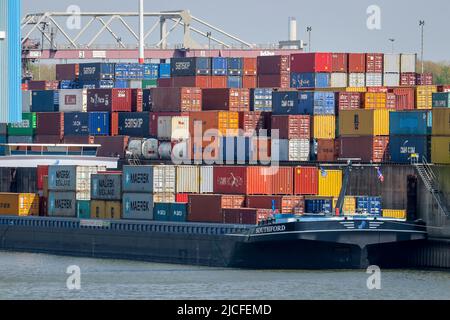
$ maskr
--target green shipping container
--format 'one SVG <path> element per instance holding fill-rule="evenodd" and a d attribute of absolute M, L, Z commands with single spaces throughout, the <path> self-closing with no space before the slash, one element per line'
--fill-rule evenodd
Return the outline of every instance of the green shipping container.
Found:
<path fill-rule="evenodd" d="M 143 80 L 142 83 L 142 89 L 146 89 L 155 88 L 157 87 L 157 80 L 155 79 L 153 80 Z"/>
<path fill-rule="evenodd" d="M 449 108 L 450 106 L 450 93 L 446 92 L 447 93 L 433 93 L 432 100 L 432 104 L 433 108 L 441 108 L 439 107 Z"/>
<path fill-rule="evenodd" d="M 91 218 L 90 209 L 90 201 L 88 200 L 80 200 L 78 201 L 77 202 L 77 217 L 81 219 L 89 219 Z"/>
<path fill-rule="evenodd" d="M 8 135 L 11 136 L 33 136 L 35 132 L 36 126 L 37 126 L 36 113 L 23 113 L 22 116 L 23 121 L 19 123 L 9 124 L 8 125 Z"/>

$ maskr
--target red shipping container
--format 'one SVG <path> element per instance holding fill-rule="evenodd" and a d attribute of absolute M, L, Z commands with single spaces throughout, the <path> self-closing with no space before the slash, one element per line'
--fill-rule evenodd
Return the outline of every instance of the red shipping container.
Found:
<path fill-rule="evenodd" d="M 246 76 L 256 76 L 257 74 L 257 58 L 243 58 L 243 71 L 244 71 L 243 75 Z"/>
<path fill-rule="evenodd" d="M 348 56 L 349 60 L 348 65 L 349 69 L 349 73 L 365 73 L 366 71 L 366 56 L 364 53 L 358 54 L 360 53 L 350 53 Z"/>
<path fill-rule="evenodd" d="M 257 56 L 257 71 L 258 75 L 273 75 L 290 74 L 290 55 L 278 55 L 276 56 Z M 272 86 L 275 87 L 280 87 L 278 86 Z M 272 87 L 271 85 L 267 87 Z"/>
<path fill-rule="evenodd" d="M 304 213 L 304 196 L 287 196 L 279 195 L 257 196 L 251 195 L 247 197 L 247 207 L 249 208 L 272 209 L 274 205 L 276 212 L 286 214 L 292 214 L 296 213 L 300 214 Z"/>
<path fill-rule="evenodd" d="M 132 101 L 132 112 L 143 112 L 143 90 L 141 89 L 131 89 Z"/>
<path fill-rule="evenodd" d="M 389 161 L 389 151 L 388 147 L 389 143 L 389 136 L 360 136 L 356 137 L 340 137 L 339 140 L 340 147 L 339 152 L 339 158 L 360 158 L 364 162 L 375 162 L 377 163 L 382 162 Z"/>
<path fill-rule="evenodd" d="M 367 92 L 370 93 L 387 93 L 389 89 L 386 87 L 367 87 Z"/>
<path fill-rule="evenodd" d="M 346 53 L 332 53 L 332 63 L 331 72 L 336 73 L 347 73 L 348 71 L 348 54 Z"/>
<path fill-rule="evenodd" d="M 43 178 L 44 176 L 48 176 L 48 170 L 49 166 L 47 165 L 38 165 L 37 168 L 37 188 L 38 190 L 42 190 L 44 189 Z"/>
<path fill-rule="evenodd" d="M 399 111 L 404 110 L 413 110 L 415 107 L 415 88 L 394 88 L 389 90 L 395 95 L 395 109 Z"/>
<path fill-rule="evenodd" d="M 214 179 L 214 188 L 213 186 L 214 193 L 227 194 L 237 194 L 246 195 L 248 191 L 249 187 L 247 180 L 248 172 L 247 167 L 225 166 L 216 166 L 213 173 Z"/>
<path fill-rule="evenodd" d="M 88 112 L 131 112 L 132 108 L 132 98 L 131 89 L 87 89 L 87 108 Z"/>
<path fill-rule="evenodd" d="M 283 74 L 279 74 L 269 75 L 259 74 L 257 78 L 258 83 L 258 88 L 275 88 L 286 89 L 290 88 L 290 74 L 288 73 L 281 73 Z"/>
<path fill-rule="evenodd" d="M 439 86 L 438 87 L 438 92 L 450 92 L 450 85 L 441 85 Z"/>
<path fill-rule="evenodd" d="M 59 86 L 59 81 L 35 81 L 31 80 L 33 81 L 28 81 L 27 86 L 28 84 L 28 90 L 36 91 L 43 90 L 58 90 Z"/>
<path fill-rule="evenodd" d="M 415 86 L 416 84 L 416 73 L 401 73 L 400 76 L 400 85 L 403 86 Z"/>
<path fill-rule="evenodd" d="M 202 89 L 198 88 L 186 87 L 181 88 L 154 88 L 150 89 L 153 103 L 153 112 L 185 112 L 202 111 Z"/>
<path fill-rule="evenodd" d="M 245 196 L 235 195 L 195 195 L 191 194 L 193 195 L 189 195 L 189 211 L 187 219 L 190 222 L 198 222 L 221 223 L 223 222 L 223 214 L 222 210 L 229 208 L 238 208 L 245 207 Z"/>
<path fill-rule="evenodd" d="M 369 73 L 383 73 L 384 67 L 384 54 L 380 53 L 368 53 L 366 56 L 366 72 Z"/>
<path fill-rule="evenodd" d="M 176 203 L 189 203 L 189 194 L 176 194 Z"/>
<path fill-rule="evenodd" d="M 282 115 L 280 116 L 272 116 L 271 130 L 278 130 L 280 139 L 309 139 L 311 134 L 310 128 L 310 124 L 311 120 L 309 115 Z"/>
<path fill-rule="evenodd" d="M 271 210 L 266 209 L 244 208 L 239 208 L 237 209 L 223 209 L 223 223 L 228 224 L 256 225 L 260 222 L 269 218 L 272 213 Z"/>
<path fill-rule="evenodd" d="M 211 77 L 209 76 L 186 76 L 182 77 L 173 77 L 172 80 L 172 86 L 175 87 L 188 87 L 207 88 L 211 88 Z"/>
<path fill-rule="evenodd" d="M 293 171 L 292 167 L 279 167 L 271 169 L 274 171 L 272 178 L 272 194 L 277 195 L 292 195 L 294 191 Z"/>
<path fill-rule="evenodd" d="M 243 83 L 242 87 L 245 88 L 249 89 L 256 88 L 257 86 L 257 76 L 243 76 L 242 79 L 243 77 L 242 83 Z"/>
<path fill-rule="evenodd" d="M 125 153 L 128 146 L 128 142 L 129 138 L 128 136 L 113 136 L 115 137 L 107 136 L 96 136 L 94 140 L 95 144 L 100 144 L 101 146 L 97 151 L 97 157 L 112 157 L 116 158 L 118 157 L 122 159 L 125 158 Z"/>
<path fill-rule="evenodd" d="M 57 64 L 56 67 L 56 80 L 77 80 L 79 76 L 79 64 Z"/>
<path fill-rule="evenodd" d="M 396 110 L 397 106 L 396 105 L 396 95 L 394 93 L 390 92 L 386 93 L 386 109 L 392 110 Z"/>
<path fill-rule="evenodd" d="M 335 95 L 339 96 L 337 97 L 338 105 L 339 110 L 351 110 L 358 109 L 362 108 L 362 93 L 358 92 L 340 92 Z"/>
<path fill-rule="evenodd" d="M 227 77 L 225 76 L 211 76 L 211 88 L 227 88 Z"/>
<path fill-rule="evenodd" d="M 318 195 L 318 169 L 315 167 L 295 167 L 294 170 L 294 195 Z"/>
<path fill-rule="evenodd" d="M 419 85 L 433 85 L 433 74 L 431 73 L 425 73 L 423 74 L 416 74 L 416 84 Z"/>
<path fill-rule="evenodd" d="M 261 112 L 247 111 L 249 112 L 239 112 L 239 125 L 241 130 L 242 128 L 244 135 L 248 136 L 252 136 L 254 133 L 258 134 L 260 129 L 267 129 L 267 113 Z"/>
<path fill-rule="evenodd" d="M 37 113 L 37 122 L 36 135 L 41 136 L 58 136 L 61 140 L 64 135 L 64 114 L 57 112 L 46 112 L 42 113 Z"/>
<path fill-rule="evenodd" d="M 248 166 L 247 169 L 247 190 L 246 194 L 250 194 L 254 195 L 255 194 L 264 195 L 273 194 L 272 187 L 272 181 L 273 177 L 270 168 L 258 166 Z"/>
<path fill-rule="evenodd" d="M 303 73 L 310 73 L 331 72 L 332 68 L 332 53 L 300 53 L 296 54 L 291 54 L 291 63 L 290 67 L 292 72 Z"/>
<path fill-rule="evenodd" d="M 202 99 L 202 109 L 206 111 L 210 110 L 213 111 L 220 111 L 220 110 L 236 112 L 245 111 L 250 111 L 250 94 L 249 89 L 225 88 L 223 89 L 204 89 Z"/>
<path fill-rule="evenodd" d="M 172 87 L 172 78 L 161 78 L 157 80 L 157 87 Z"/>
<path fill-rule="evenodd" d="M 334 139 L 318 139 L 317 142 L 317 161 L 322 162 L 332 162 L 336 161 L 338 157 L 336 145 Z"/>

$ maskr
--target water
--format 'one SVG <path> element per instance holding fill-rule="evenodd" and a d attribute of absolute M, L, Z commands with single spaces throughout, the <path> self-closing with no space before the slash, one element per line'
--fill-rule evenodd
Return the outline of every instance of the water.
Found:
<path fill-rule="evenodd" d="M 237 299 L 277 300 L 282 299 L 396 299 L 450 299 L 450 272 L 437 271 L 381 270 L 381 290 L 368 290 L 366 283 L 369 276 L 364 270 L 290 271 L 282 271 L 266 270 L 262 271 L 226 269 L 161 264 L 116 260 L 105 260 L 22 253 L 0 252 L 0 299 L 218 299 L 222 300 Z M 81 287 L 79 291 L 67 289 L 66 282 L 68 277 L 67 266 L 76 265 L 81 268 Z"/>

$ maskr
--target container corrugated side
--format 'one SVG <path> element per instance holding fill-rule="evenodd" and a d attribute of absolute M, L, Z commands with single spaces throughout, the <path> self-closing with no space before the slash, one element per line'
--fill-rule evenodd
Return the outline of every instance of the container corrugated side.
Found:
<path fill-rule="evenodd" d="M 213 167 L 211 166 L 201 166 L 200 169 L 200 193 L 213 193 L 214 184 Z"/>
<path fill-rule="evenodd" d="M 122 200 L 122 215 L 123 219 L 138 220 L 153 220 L 153 213 L 154 203 L 152 194 L 144 193 L 124 193 Z"/>
<path fill-rule="evenodd" d="M 390 209 L 382 209 L 382 216 L 385 218 L 405 219 L 407 218 L 407 214 L 406 210 Z"/>
<path fill-rule="evenodd" d="M 345 196 L 342 210 L 342 214 L 346 215 L 350 215 L 355 214 L 356 210 L 356 198 L 352 196 Z M 336 212 L 334 211 L 337 205 L 338 198 L 336 197 L 334 198 L 333 199 L 333 212 Z"/>
<path fill-rule="evenodd" d="M 385 136 L 389 135 L 389 110 L 378 109 L 374 110 L 348 110 L 340 112 L 339 121 L 339 131 L 340 135 L 376 135 Z"/>
<path fill-rule="evenodd" d="M 176 184 L 177 193 L 199 193 L 200 189 L 200 170 L 198 166 L 176 166 Z"/>
<path fill-rule="evenodd" d="M 124 193 L 128 193 L 145 192 L 149 193 L 153 192 L 153 180 L 154 170 L 153 166 L 123 166 L 122 183 L 122 190 Z"/>
<path fill-rule="evenodd" d="M 433 101 L 433 93 L 437 93 L 437 86 L 417 86 L 416 89 L 416 108 L 419 109 L 432 109 Z"/>
<path fill-rule="evenodd" d="M 121 200 L 121 196 L 122 174 L 93 174 L 91 177 L 91 199 L 102 200 Z"/>
<path fill-rule="evenodd" d="M 316 115 L 312 118 L 313 128 L 313 137 L 316 139 L 334 139 L 336 136 L 336 117 L 333 115 Z"/>
<path fill-rule="evenodd" d="M 342 170 L 322 170 L 319 173 L 319 180 L 318 184 L 319 186 L 318 191 L 318 195 L 324 197 L 338 197 L 342 187 Z"/>
<path fill-rule="evenodd" d="M 436 136 L 450 136 L 450 108 L 434 108 L 432 111 L 432 134 Z"/>
<path fill-rule="evenodd" d="M 74 192 L 66 192 L 50 191 L 48 199 L 48 215 L 54 217 L 77 217 L 77 194 Z"/>
<path fill-rule="evenodd" d="M 154 166 L 153 171 L 154 169 L 153 176 L 153 189 L 154 193 L 171 193 L 176 194 L 176 167 L 169 165 L 164 165 L 162 166 Z"/>
<path fill-rule="evenodd" d="M 431 155 L 432 153 L 431 160 L 432 162 L 438 164 L 450 164 L 450 137 L 432 137 L 431 148 Z"/>
<path fill-rule="evenodd" d="M 318 195 L 318 169 L 315 167 L 295 167 L 294 170 L 294 194 L 299 195 Z"/>
<path fill-rule="evenodd" d="M 0 193 L 0 215 L 29 216 L 39 216 L 39 198 L 37 194 L 25 193 Z"/>

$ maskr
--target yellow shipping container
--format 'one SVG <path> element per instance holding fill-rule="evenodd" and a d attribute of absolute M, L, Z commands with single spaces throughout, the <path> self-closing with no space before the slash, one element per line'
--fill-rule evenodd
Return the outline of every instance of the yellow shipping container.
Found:
<path fill-rule="evenodd" d="M 450 136 L 444 137 L 446 136 L 442 137 L 432 137 L 431 146 L 431 159 L 432 163 L 441 164 L 450 164 Z"/>
<path fill-rule="evenodd" d="M 346 90 L 346 92 L 363 92 L 363 93 L 367 92 L 367 88 L 365 87 L 347 87 Z"/>
<path fill-rule="evenodd" d="M 360 110 L 350 110 L 340 111 L 339 120 L 339 135 L 349 135 L 379 136 L 389 136 L 389 110 L 385 109 L 367 110 L 362 109 Z"/>
<path fill-rule="evenodd" d="M 356 198 L 353 196 L 345 196 L 344 200 L 343 209 L 343 214 L 347 215 L 351 215 L 355 214 L 356 210 Z M 334 197 L 333 200 L 333 212 L 335 212 L 335 209 L 337 205 L 338 197 Z"/>
<path fill-rule="evenodd" d="M 0 215 L 26 216 L 39 216 L 39 196 L 35 194 L 27 193 L 0 193 Z"/>
<path fill-rule="evenodd" d="M 122 203 L 119 201 L 106 201 L 105 208 L 105 214 L 104 219 L 120 220 L 121 219 L 122 207 Z"/>
<path fill-rule="evenodd" d="M 432 113 L 432 134 L 438 136 L 450 136 L 450 108 L 433 108 Z"/>
<path fill-rule="evenodd" d="M 364 109 L 384 109 L 386 108 L 387 94 L 385 93 L 375 93 L 371 92 L 369 93 L 365 93 L 364 102 Z"/>
<path fill-rule="evenodd" d="M 221 135 L 226 136 L 237 136 L 239 132 L 239 113 L 237 112 L 231 112 L 223 111 L 218 113 L 218 129 Z"/>
<path fill-rule="evenodd" d="M 382 212 L 382 216 L 386 218 L 407 219 L 406 218 L 406 210 L 401 210 L 387 209 L 383 209 Z"/>
<path fill-rule="evenodd" d="M 342 186 L 342 170 L 325 170 L 325 174 L 319 173 L 319 191 L 318 195 L 322 197 L 338 197 L 340 193 Z"/>
<path fill-rule="evenodd" d="M 91 218 L 94 219 L 104 219 L 104 218 L 106 214 L 106 201 L 91 200 Z"/>
<path fill-rule="evenodd" d="M 330 87 L 328 88 L 317 88 L 313 91 L 320 92 L 345 92 L 347 88 L 345 87 Z"/>
<path fill-rule="evenodd" d="M 175 194 L 171 193 L 157 193 L 153 194 L 153 199 L 154 203 L 175 203 L 176 201 Z"/>
<path fill-rule="evenodd" d="M 416 89 L 416 108 L 419 109 L 432 109 L 432 94 L 437 92 L 437 86 L 427 85 L 429 86 L 417 86 Z"/>
<path fill-rule="evenodd" d="M 336 135 L 336 117 L 332 115 L 315 115 L 313 119 L 313 130 L 314 138 L 317 139 L 335 139 Z"/>

